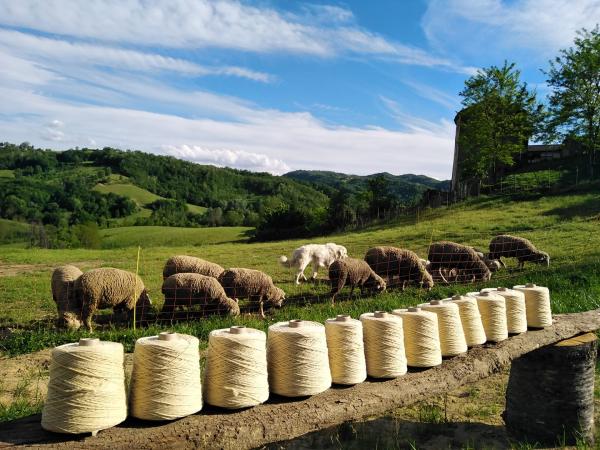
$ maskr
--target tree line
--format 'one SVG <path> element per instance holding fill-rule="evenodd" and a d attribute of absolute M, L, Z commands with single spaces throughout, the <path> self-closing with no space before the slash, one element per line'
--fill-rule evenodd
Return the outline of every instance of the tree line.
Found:
<path fill-rule="evenodd" d="M 0 169 L 12 171 L 12 177 L 0 178 L 0 217 L 31 224 L 31 245 L 46 247 L 100 246 L 99 229 L 118 225 L 120 220 L 140 211 L 140 206 L 127 197 L 111 193 L 101 193 L 93 188 L 99 183 L 110 183 L 114 174 L 127 177 L 131 183 L 163 197 L 144 206 L 151 211 L 148 217 L 138 217 L 133 224 L 190 227 L 213 226 L 247 226 L 256 228 L 255 239 L 265 240 L 315 235 L 339 229 L 359 227 L 401 212 L 408 204 L 394 192 L 389 181 L 383 175 L 372 178 L 362 190 L 325 189 L 314 184 L 268 174 L 201 165 L 169 157 L 111 148 L 56 151 L 36 148 L 27 143 L 20 144 L 0 143 Z M 200 214 L 189 211 L 187 203 L 206 207 L 206 211 Z"/>

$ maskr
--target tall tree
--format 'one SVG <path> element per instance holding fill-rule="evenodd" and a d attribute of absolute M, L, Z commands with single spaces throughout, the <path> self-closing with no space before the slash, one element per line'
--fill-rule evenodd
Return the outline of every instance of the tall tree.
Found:
<path fill-rule="evenodd" d="M 462 103 L 466 108 L 461 112 L 462 120 L 459 138 L 459 145 L 464 151 L 461 178 L 465 179 L 488 180 L 495 184 L 498 164 L 510 165 L 514 164 L 514 155 L 523 150 L 530 136 L 535 132 L 541 113 L 541 106 L 537 102 L 535 92 L 528 89 L 527 84 L 520 81 L 520 71 L 515 68 L 515 64 L 506 62 L 502 67 L 491 66 L 480 70 L 465 82 L 465 88 L 459 93 L 463 98 Z"/>
<path fill-rule="evenodd" d="M 561 50 L 559 56 L 549 62 L 551 68 L 545 73 L 548 77 L 547 82 L 552 89 L 549 101 L 546 139 L 550 141 L 560 138 L 574 138 L 581 142 L 590 159 L 590 170 L 595 162 L 595 156 L 600 146 L 600 30 L 597 24 L 594 29 L 590 31 L 583 29 L 577 32 L 573 47 Z"/>

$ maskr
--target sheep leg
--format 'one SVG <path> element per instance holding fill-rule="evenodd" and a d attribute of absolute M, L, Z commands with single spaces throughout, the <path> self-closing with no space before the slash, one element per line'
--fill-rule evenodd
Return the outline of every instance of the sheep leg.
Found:
<path fill-rule="evenodd" d="M 90 302 L 84 301 L 82 307 L 82 321 L 89 332 L 93 332 L 92 321 L 93 315 L 95 311 L 95 304 L 91 304 Z"/>
<path fill-rule="evenodd" d="M 404 291 L 406 289 L 407 281 L 408 280 L 404 280 L 402 281 L 401 290 Z"/>
<path fill-rule="evenodd" d="M 262 295 L 259 298 L 259 312 L 262 319 L 266 319 L 266 316 L 264 312 L 264 299 Z"/>
<path fill-rule="evenodd" d="M 524 261 L 520 260 L 519 259 L 518 265 L 518 269 L 520 269 L 520 270 L 524 268 Z"/>

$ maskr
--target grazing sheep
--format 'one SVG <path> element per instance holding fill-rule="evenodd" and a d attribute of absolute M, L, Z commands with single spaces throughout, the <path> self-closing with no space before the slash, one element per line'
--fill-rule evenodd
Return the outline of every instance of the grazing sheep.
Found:
<path fill-rule="evenodd" d="M 295 282 L 299 286 L 301 277 L 307 282 L 304 272 L 307 266 L 312 262 L 313 273 L 312 278 L 314 281 L 317 277 L 317 272 L 319 267 L 324 268 L 328 268 L 334 260 L 346 258 L 348 254 L 347 249 L 343 246 L 332 243 L 325 244 L 306 244 L 294 250 L 290 259 L 283 255 L 279 259 L 280 264 L 289 268 L 294 266 L 297 270 Z"/>
<path fill-rule="evenodd" d="M 258 303 L 261 317 L 265 319 L 264 308 L 264 303 L 268 302 L 271 306 L 280 307 L 285 299 L 285 292 L 273 284 L 272 278 L 263 272 L 257 270 L 241 268 L 231 268 L 226 270 L 219 276 L 218 280 L 228 297 L 235 299 L 244 298 L 249 298 L 251 302 Z"/>
<path fill-rule="evenodd" d="M 472 282 L 476 280 L 481 281 L 488 281 L 491 277 L 491 273 L 484 261 L 480 259 L 476 252 L 471 247 L 447 241 L 440 241 L 430 245 L 428 257 L 430 261 L 430 269 L 432 272 L 437 271 L 440 277 L 448 284 L 448 280 L 442 275 L 442 269 L 456 269 L 456 273 L 459 279 Z"/>
<path fill-rule="evenodd" d="M 98 268 L 85 273 L 78 279 L 81 287 L 82 303 L 82 320 L 88 330 L 92 331 L 92 317 L 96 310 L 112 307 L 114 312 L 126 310 L 128 318 L 135 307 L 142 313 L 150 309 L 151 303 L 144 285 L 141 279 L 133 273 L 113 268 Z"/>
<path fill-rule="evenodd" d="M 344 286 L 351 285 L 351 290 L 350 295 L 352 295 L 355 287 L 359 286 L 362 295 L 365 288 L 376 291 L 384 291 L 386 288 L 386 282 L 377 274 L 373 270 L 366 261 L 353 258 L 344 258 L 346 259 L 334 261 L 329 267 L 329 278 L 331 282 L 331 288 L 332 304 L 334 304 L 336 295 L 341 291 Z"/>
<path fill-rule="evenodd" d="M 57 308 L 58 317 L 57 326 L 72 329 L 78 329 L 81 325 L 79 318 L 81 311 L 81 292 L 78 280 L 83 273 L 80 269 L 72 265 L 65 265 L 57 268 L 52 272 L 51 283 L 52 296 Z"/>
<path fill-rule="evenodd" d="M 410 282 L 429 290 L 433 287 L 433 280 L 430 274 L 426 271 L 426 266 L 418 255 L 412 251 L 388 246 L 381 246 L 369 249 L 366 254 L 364 259 L 374 271 L 385 280 L 388 287 L 400 285 L 403 291 Z M 398 277 L 398 281 L 394 281 L 394 277 Z"/>
<path fill-rule="evenodd" d="M 532 242 L 527 239 L 521 237 L 508 235 L 499 235 L 491 239 L 489 246 L 490 252 L 488 257 L 499 260 L 503 257 L 510 258 L 517 258 L 519 263 L 517 267 L 523 268 L 525 262 L 529 262 L 550 265 L 550 258 L 548 253 L 538 250 Z"/>
<path fill-rule="evenodd" d="M 202 316 L 213 315 L 212 314 L 237 316 L 240 312 L 238 303 L 232 299 L 227 297 L 223 288 L 215 278 L 195 273 L 179 273 L 170 276 L 164 280 L 162 287 L 162 292 L 165 298 L 165 302 L 161 311 L 161 316 L 173 318 L 172 314 L 176 307 L 189 306 L 200 306 L 200 312 Z"/>
<path fill-rule="evenodd" d="M 503 267 L 504 267 L 503 263 L 498 259 L 493 259 L 489 257 L 489 254 L 487 254 L 475 247 L 472 247 L 479 257 L 488 267 L 488 268 L 491 272 L 495 272 L 499 270 Z"/>
<path fill-rule="evenodd" d="M 220 265 L 195 257 L 184 255 L 179 255 L 169 258 L 165 264 L 163 271 L 163 280 L 174 274 L 179 273 L 196 273 L 207 276 L 218 278 L 224 270 Z"/>

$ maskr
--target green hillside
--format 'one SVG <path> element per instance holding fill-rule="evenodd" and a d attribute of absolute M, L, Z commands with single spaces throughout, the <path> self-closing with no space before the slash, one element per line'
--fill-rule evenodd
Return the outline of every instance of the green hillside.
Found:
<path fill-rule="evenodd" d="M 389 189 L 393 195 L 405 202 L 415 202 L 419 200 L 423 192 L 428 189 L 448 190 L 450 182 L 437 180 L 423 175 L 415 175 L 411 174 L 399 175 L 393 175 L 386 172 L 364 176 L 346 174 L 330 171 L 296 170 L 283 175 L 294 180 L 310 183 L 327 192 L 337 191 L 341 189 L 345 189 L 354 194 L 359 194 L 368 191 L 370 181 L 375 179 L 380 178 L 386 181 Z"/>
<path fill-rule="evenodd" d="M 112 175 L 103 180 L 105 183 L 98 183 L 93 189 L 104 194 L 111 193 L 131 199 L 142 209 L 137 213 L 137 217 L 150 217 L 151 212 L 146 206 L 157 200 L 165 200 L 165 198 L 135 185 L 130 182 L 128 177 L 116 175 Z M 189 212 L 200 215 L 206 212 L 207 208 L 200 206 L 187 203 L 186 205 Z"/>

